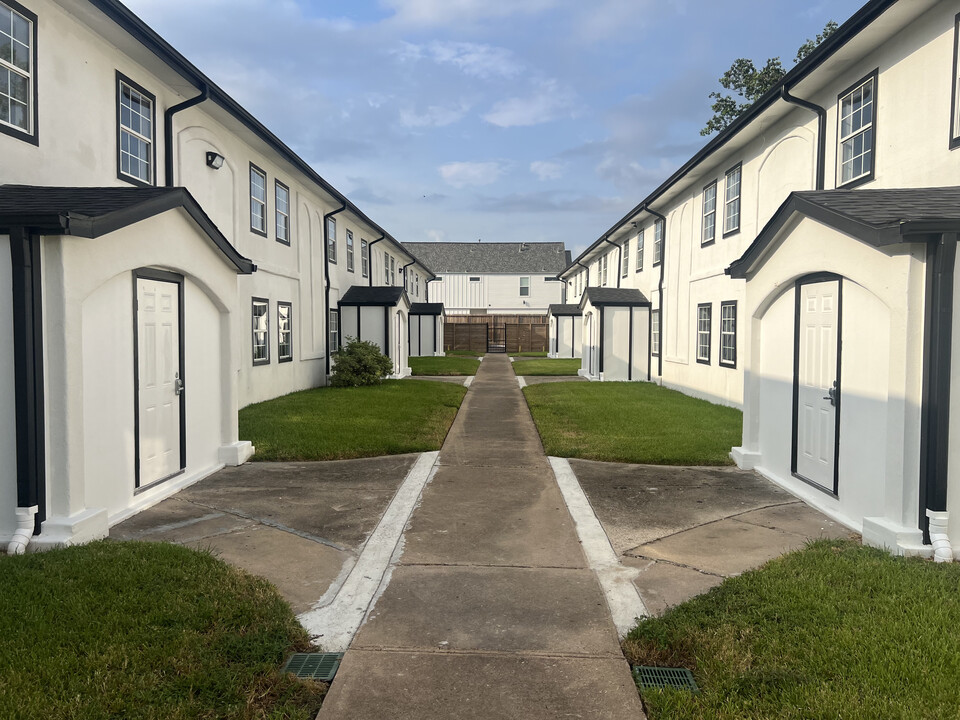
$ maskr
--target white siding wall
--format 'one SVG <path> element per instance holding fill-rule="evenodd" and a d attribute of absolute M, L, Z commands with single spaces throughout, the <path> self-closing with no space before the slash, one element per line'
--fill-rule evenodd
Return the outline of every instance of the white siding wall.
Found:
<path fill-rule="evenodd" d="M 546 273 L 496 274 L 437 273 L 444 280 L 431 283 L 430 302 L 442 302 L 447 314 L 466 314 L 471 309 L 483 309 L 492 314 L 546 314 L 549 305 L 562 303 L 563 283 L 554 280 L 548 281 Z M 520 296 L 520 277 L 529 277 L 530 296 Z M 470 277 L 480 278 L 471 282 Z"/>

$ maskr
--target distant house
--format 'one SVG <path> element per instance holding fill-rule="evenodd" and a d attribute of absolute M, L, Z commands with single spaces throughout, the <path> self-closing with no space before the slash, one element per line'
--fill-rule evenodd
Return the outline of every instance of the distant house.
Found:
<path fill-rule="evenodd" d="M 534 243 L 451 243 L 416 242 L 403 244 L 408 251 L 417 257 L 437 275 L 430 283 L 429 301 L 443 303 L 446 315 L 487 314 L 527 314 L 546 315 L 549 305 L 563 302 L 564 283 L 556 278 L 570 263 L 571 257 L 562 242 Z"/>

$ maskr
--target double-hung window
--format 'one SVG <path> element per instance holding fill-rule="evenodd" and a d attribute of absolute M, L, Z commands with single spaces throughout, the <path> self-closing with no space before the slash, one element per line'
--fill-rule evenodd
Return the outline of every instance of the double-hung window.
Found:
<path fill-rule="evenodd" d="M 651 354 L 654 356 L 660 356 L 660 319 L 661 315 L 660 310 L 653 310 L 651 313 Z"/>
<path fill-rule="evenodd" d="M 383 254 L 384 262 L 384 285 L 391 285 L 390 272 L 390 257 L 388 253 L 384 252 Z"/>
<path fill-rule="evenodd" d="M 644 254 L 644 229 L 639 229 L 637 236 L 637 241 L 636 262 L 635 271 L 639 272 L 643 270 Z"/>
<path fill-rule="evenodd" d="M 290 196 L 289 188 L 278 180 L 275 180 L 275 212 L 276 240 L 286 245 L 290 245 Z"/>
<path fill-rule="evenodd" d="M 419 297 L 419 273 L 414 273 L 414 291 L 415 297 Z"/>
<path fill-rule="evenodd" d="M 522 297 L 528 297 L 530 294 L 530 277 L 519 277 L 519 295 Z"/>
<path fill-rule="evenodd" d="M 875 139 L 874 124 L 877 74 L 876 72 L 839 96 L 839 176 L 838 186 L 846 186 L 854 183 L 859 184 L 873 178 Z"/>
<path fill-rule="evenodd" d="M 654 230 L 653 264 L 656 267 L 661 264 L 662 261 L 664 221 L 659 219 L 655 221 Z"/>
<path fill-rule="evenodd" d="M 704 246 L 714 242 L 716 233 L 716 214 L 717 184 L 715 181 L 705 187 L 703 193 L 703 209 L 702 228 L 701 245 Z"/>
<path fill-rule="evenodd" d="M 293 360 L 292 347 L 292 304 L 288 302 L 277 302 L 278 330 L 278 362 L 288 362 Z"/>
<path fill-rule="evenodd" d="M 155 151 L 154 135 L 155 121 L 155 97 L 143 88 L 121 74 L 117 72 L 118 152 L 118 178 L 139 185 L 154 185 Z M 4 89 L 0 85 L 0 94 Z"/>
<path fill-rule="evenodd" d="M 697 363 L 710 364 L 712 312 L 712 305 L 711 303 L 697 305 Z"/>
<path fill-rule="evenodd" d="M 952 82 L 951 127 L 950 143 L 949 146 L 952 150 L 960 145 L 960 13 L 955 17 L 954 40 L 954 48 Z"/>
<path fill-rule="evenodd" d="M 35 73 L 36 57 L 37 17 L 15 2 L 0 2 L 0 132 L 37 144 L 36 99 L 36 78 Z"/>
<path fill-rule="evenodd" d="M 622 244 L 622 253 L 623 255 L 621 265 L 621 277 L 627 277 L 629 270 L 629 259 L 630 245 L 629 240 L 625 240 Z"/>
<path fill-rule="evenodd" d="M 330 263 L 337 264 L 337 226 L 336 219 L 331 217 L 327 219 L 327 258 Z"/>
<path fill-rule="evenodd" d="M 269 364 L 269 303 L 267 299 L 259 298 L 252 298 L 252 345 L 253 365 Z"/>
<path fill-rule="evenodd" d="M 369 277 L 369 246 L 368 241 L 361 239 L 360 245 L 361 259 L 361 273 L 364 278 Z"/>
<path fill-rule="evenodd" d="M 267 237 L 267 190 L 266 173 L 251 162 L 250 167 L 250 228 L 252 232 Z"/>
<path fill-rule="evenodd" d="M 737 317 L 737 305 L 736 301 L 721 302 L 720 337 L 720 345 L 719 364 L 726 367 L 736 367 L 737 354 L 736 349 Z"/>
<path fill-rule="evenodd" d="M 352 230 L 346 229 L 346 267 L 349 272 L 355 272 L 354 246 L 354 238 Z"/>
<path fill-rule="evenodd" d="M 600 283 L 604 288 L 607 284 L 608 262 L 608 254 L 604 254 L 600 259 L 599 265 L 600 271 Z"/>
<path fill-rule="evenodd" d="M 329 352 L 332 353 L 338 352 L 339 348 L 339 310 L 330 309 L 328 315 L 328 326 Z"/>
<path fill-rule="evenodd" d="M 396 259 L 393 255 L 390 258 L 390 285 L 394 286 L 397 284 L 396 263 Z"/>
<path fill-rule="evenodd" d="M 741 204 L 741 190 L 742 166 L 738 164 L 726 172 L 725 179 L 724 234 L 726 236 L 738 232 L 740 228 Z"/>

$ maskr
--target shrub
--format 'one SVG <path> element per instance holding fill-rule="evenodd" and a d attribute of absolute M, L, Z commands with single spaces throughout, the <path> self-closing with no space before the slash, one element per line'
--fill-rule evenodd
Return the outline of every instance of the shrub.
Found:
<path fill-rule="evenodd" d="M 331 385 L 338 387 L 355 387 L 380 384 L 383 380 L 393 369 L 393 362 L 381 352 L 378 346 L 371 342 L 347 338 L 347 343 L 334 355 L 335 365 L 331 379 Z"/>

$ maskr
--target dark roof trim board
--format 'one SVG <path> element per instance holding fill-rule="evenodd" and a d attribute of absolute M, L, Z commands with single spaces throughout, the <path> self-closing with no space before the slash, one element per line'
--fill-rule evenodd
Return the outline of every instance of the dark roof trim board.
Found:
<path fill-rule="evenodd" d="M 308 178 L 336 200 L 342 203 L 359 219 L 405 252 L 430 275 L 435 277 L 434 273 L 425 264 L 404 248 L 402 244 L 371 219 L 253 116 L 129 9 L 116 0 L 87 0 L 125 31 L 152 52 L 163 62 L 186 79 L 201 92 L 207 90 L 210 99 L 233 116 L 262 140 L 280 154 Z"/>
<path fill-rule="evenodd" d="M 588 301 L 593 307 L 650 307 L 651 303 L 639 290 L 630 288 L 608 288 L 588 287 L 584 292 L 579 307 L 581 312 Z"/>
<path fill-rule="evenodd" d="M 174 209 L 183 209 L 194 221 L 239 273 L 248 274 L 256 272 L 256 265 L 238 252 L 220 231 L 185 188 L 142 187 L 70 188 L 12 185 L 0 186 L 0 232 L 9 233 L 11 227 L 26 227 L 42 235 L 67 235 L 86 238 L 97 238 Z"/>
<path fill-rule="evenodd" d="M 339 306 L 397 306 L 401 300 L 406 299 L 406 292 L 402 286 L 364 286 L 359 285 L 350 287 L 338 303 Z"/>
<path fill-rule="evenodd" d="M 582 259 L 604 242 L 604 238 L 608 237 L 645 210 L 663 195 L 676 183 L 708 157 L 721 148 L 744 128 L 779 99 L 783 90 L 788 91 L 815 70 L 834 53 L 839 50 L 861 31 L 899 0 L 872 0 L 859 9 L 854 15 L 785 75 L 782 80 L 760 98 L 658 187 L 594 242 L 561 272 L 561 276 L 572 270 L 577 261 Z"/>
<path fill-rule="evenodd" d="M 444 307 L 443 303 L 411 303 L 409 313 L 411 315 L 444 315 Z"/>
<path fill-rule="evenodd" d="M 960 187 L 941 188 L 805 191 L 791 193 L 743 255 L 725 270 L 733 278 L 743 279 L 766 255 L 768 249 L 796 214 L 811 218 L 876 248 L 907 242 L 922 242 L 946 232 L 960 232 Z"/>
<path fill-rule="evenodd" d="M 548 308 L 548 314 L 555 316 L 582 316 L 582 311 L 579 305 L 571 304 L 551 304 Z"/>

